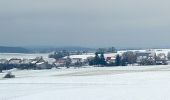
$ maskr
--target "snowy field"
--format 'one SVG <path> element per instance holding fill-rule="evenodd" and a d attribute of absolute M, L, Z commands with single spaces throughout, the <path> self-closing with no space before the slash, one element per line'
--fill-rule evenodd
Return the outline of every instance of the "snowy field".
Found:
<path fill-rule="evenodd" d="M 40 70 L 25 70 L 21 71 L 15 70 L 12 71 L 16 78 L 12 79 L 4 79 L 2 78 L 6 72 L 0 74 L 0 100 L 170 100 L 170 66 L 165 66 L 131 66 L 127 67 L 97 68 L 92 67 L 76 69 L 72 68 L 68 69 L 61 68 L 63 69 Z"/>
<path fill-rule="evenodd" d="M 20 53 L 0 53 L 0 59 L 8 59 L 8 60 L 12 58 L 25 59 L 32 59 L 38 57 L 48 58 L 49 53 L 34 53 L 30 54 Z"/>

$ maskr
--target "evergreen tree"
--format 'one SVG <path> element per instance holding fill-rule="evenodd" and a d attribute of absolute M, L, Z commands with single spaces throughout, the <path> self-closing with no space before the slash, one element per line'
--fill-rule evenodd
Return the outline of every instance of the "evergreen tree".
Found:
<path fill-rule="evenodd" d="M 100 60 L 99 64 L 104 66 L 105 64 L 106 66 L 106 62 L 104 57 L 104 53 L 102 52 L 100 56 Z"/>
<path fill-rule="evenodd" d="M 3 70 L 2 64 L 0 64 L 0 73 L 2 73 L 2 68 Z"/>
<path fill-rule="evenodd" d="M 116 66 L 120 66 L 121 64 L 121 58 L 119 54 L 116 56 L 115 64 Z"/>
<path fill-rule="evenodd" d="M 99 65 L 100 63 L 100 57 L 98 56 L 98 52 L 96 52 L 95 55 L 94 61 L 94 65 Z"/>

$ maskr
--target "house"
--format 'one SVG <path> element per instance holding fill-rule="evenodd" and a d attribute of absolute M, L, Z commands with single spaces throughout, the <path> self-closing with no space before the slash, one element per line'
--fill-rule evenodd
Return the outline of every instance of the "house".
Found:
<path fill-rule="evenodd" d="M 44 62 L 46 61 L 42 58 L 44 57 L 37 57 L 34 59 L 32 59 L 31 64 L 35 64 L 40 62 Z"/>
<path fill-rule="evenodd" d="M 137 60 L 136 61 L 138 64 L 141 63 L 142 60 L 145 59 L 152 60 L 150 59 L 155 60 L 155 54 L 156 56 L 155 52 L 150 51 L 146 51 L 144 52 L 135 52 Z"/>
<path fill-rule="evenodd" d="M 13 58 L 9 60 L 8 64 L 17 65 L 21 64 L 22 60 L 17 58 Z"/>
<path fill-rule="evenodd" d="M 85 65 L 85 59 L 84 62 L 82 58 L 73 58 L 71 64 L 72 66 L 77 67 L 82 67 L 80 66 Z"/>
<path fill-rule="evenodd" d="M 33 69 L 34 68 L 34 64 L 31 64 L 32 60 L 33 59 L 22 59 L 21 64 L 20 62 L 20 67 L 18 68 L 23 69 Z"/>
<path fill-rule="evenodd" d="M 64 58 L 58 60 L 54 63 L 55 67 L 64 67 L 65 65 L 66 59 L 62 59 Z"/>
<path fill-rule="evenodd" d="M 107 63 L 115 63 L 116 58 L 117 54 L 118 53 L 107 53 L 105 54 L 104 55 L 104 56 L 106 60 Z"/>
<path fill-rule="evenodd" d="M 30 59 L 21 59 L 23 60 L 19 63 L 24 64 L 29 64 L 33 61 Z"/>
<path fill-rule="evenodd" d="M 31 65 L 32 63 L 35 67 L 35 69 L 51 69 L 52 67 L 52 65 L 51 65 L 46 61 L 42 58 L 44 57 L 36 57 L 33 61 L 32 59 Z"/>
<path fill-rule="evenodd" d="M 36 63 L 36 69 L 51 69 L 53 67 L 49 64 L 47 63 L 49 62 L 40 62 Z"/>
<path fill-rule="evenodd" d="M 8 64 L 8 60 L 6 59 L 0 59 L 0 64 Z"/>
<path fill-rule="evenodd" d="M 93 58 L 96 56 L 93 54 L 83 54 L 81 55 L 70 55 L 69 57 L 71 60 L 71 65 L 73 66 L 77 66 L 77 62 L 78 63 L 80 64 L 81 62 L 81 66 L 84 65 L 86 65 L 88 62 L 89 58 Z M 67 56 L 63 58 L 64 59 L 68 58 L 67 57 Z"/>
<path fill-rule="evenodd" d="M 44 61 L 49 62 L 47 63 L 53 65 L 56 61 L 56 59 L 52 58 L 44 58 Z"/>
<path fill-rule="evenodd" d="M 6 66 L 6 70 L 14 68 L 19 68 L 22 60 L 17 58 L 11 58 L 8 62 L 8 64 Z"/>
<path fill-rule="evenodd" d="M 71 61 L 72 59 L 72 63 L 83 62 L 83 59 L 81 58 L 72 58 Z"/>

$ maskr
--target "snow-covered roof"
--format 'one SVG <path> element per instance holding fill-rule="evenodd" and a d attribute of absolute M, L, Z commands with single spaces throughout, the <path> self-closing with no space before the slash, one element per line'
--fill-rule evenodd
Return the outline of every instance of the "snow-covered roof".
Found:
<path fill-rule="evenodd" d="M 145 52 L 156 53 L 156 55 L 161 54 L 159 53 L 164 53 L 167 57 L 168 53 L 169 51 L 170 53 L 170 49 L 147 49 L 143 50 L 125 50 L 117 51 L 117 53 L 121 55 L 122 54 L 125 52 L 129 51 L 136 52 Z"/>
<path fill-rule="evenodd" d="M 46 63 L 44 62 L 38 62 L 40 63 L 36 63 L 36 65 L 40 65 Z"/>
<path fill-rule="evenodd" d="M 73 59 L 81 59 L 85 60 L 91 57 L 95 57 L 95 54 L 84 54 L 82 55 L 71 55 L 70 58 Z M 115 58 L 117 54 L 117 53 L 108 53 L 104 54 L 105 59 L 106 58 L 108 57 Z M 66 57 L 68 56 L 64 57 L 64 58 L 68 58 Z"/>
<path fill-rule="evenodd" d="M 95 57 L 95 54 L 92 54 L 88 55 L 74 55 L 68 56 L 72 59 L 80 58 L 84 60 L 90 57 Z M 68 57 L 63 57 L 66 58 Z"/>
<path fill-rule="evenodd" d="M 50 64 L 54 64 L 52 63 L 56 62 L 56 59 L 52 58 L 45 58 L 43 59 L 49 63 Z"/>
<path fill-rule="evenodd" d="M 17 59 L 13 58 L 15 59 L 10 59 L 9 62 L 9 64 L 20 64 L 21 63 L 21 59 L 19 59 L 15 58 Z"/>
<path fill-rule="evenodd" d="M 114 58 L 116 57 L 117 53 L 108 53 L 104 54 L 104 56 L 105 58 L 109 57 Z"/>
<path fill-rule="evenodd" d="M 27 64 L 31 63 L 31 60 L 29 59 L 24 59 L 20 62 L 23 64 Z"/>
<path fill-rule="evenodd" d="M 33 61 L 30 63 L 34 64 L 38 62 L 37 61 Z"/>

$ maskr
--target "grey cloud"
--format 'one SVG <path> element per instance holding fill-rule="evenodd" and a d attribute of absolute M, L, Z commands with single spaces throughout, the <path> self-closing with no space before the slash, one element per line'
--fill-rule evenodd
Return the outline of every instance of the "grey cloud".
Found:
<path fill-rule="evenodd" d="M 170 7 L 170 1 L 166 0 L 144 0 L 140 1 L 136 0 L 47 0 L 12 0 L 14 1 L 6 0 L 0 0 L 0 45 L 51 45 L 58 46 L 56 45 L 64 46 L 73 45 L 94 47 L 92 46 L 106 46 L 129 47 L 148 47 L 168 45 L 169 41 L 170 24 L 170 15 L 169 11 Z"/>

